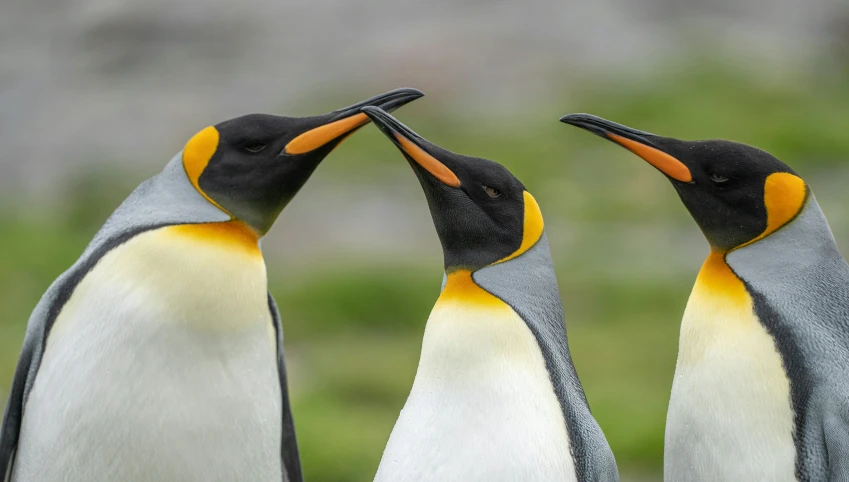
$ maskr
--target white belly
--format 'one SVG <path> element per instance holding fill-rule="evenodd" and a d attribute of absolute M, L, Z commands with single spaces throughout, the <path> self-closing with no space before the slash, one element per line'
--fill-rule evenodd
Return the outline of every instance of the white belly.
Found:
<path fill-rule="evenodd" d="M 265 268 L 261 257 L 243 250 L 173 234 L 166 228 L 141 234 L 107 254 L 81 282 L 55 322 L 32 392 L 26 405 L 12 481 L 281 481 L 281 401 L 272 324 L 267 305 Z"/>
<path fill-rule="evenodd" d="M 440 301 L 433 310 L 426 327 L 421 358 L 411 393 L 390 437 L 375 480 L 382 482 L 433 481 L 449 482 L 502 481 L 568 482 L 576 480 L 563 414 L 549 379 L 543 358 L 533 335 L 517 314 L 506 305 L 487 308 Z"/>
<path fill-rule="evenodd" d="M 793 423 L 789 382 L 773 340 L 754 315 L 750 297 L 744 292 L 722 293 L 709 289 L 701 278 L 693 291 L 682 322 L 679 356 L 668 410 L 665 447 L 664 479 L 669 482 L 712 481 L 765 481 L 776 482 L 795 481 L 795 450 L 792 437 Z"/>

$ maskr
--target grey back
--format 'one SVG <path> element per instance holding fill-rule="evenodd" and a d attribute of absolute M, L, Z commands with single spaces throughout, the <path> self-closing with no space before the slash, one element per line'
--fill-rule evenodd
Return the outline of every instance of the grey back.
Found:
<path fill-rule="evenodd" d="M 483 268 L 473 274 L 474 282 L 512 307 L 525 321 L 536 338 L 546 363 L 553 387 L 564 415 L 570 440 L 573 459 L 579 482 L 607 482 L 618 481 L 618 472 L 614 457 L 601 429 L 592 415 L 572 361 L 569 349 L 561 300 L 547 237 L 544 233 L 533 247 L 521 255 L 508 261 Z"/>
<path fill-rule="evenodd" d="M 742 280 L 753 299 L 757 316 L 774 339 L 790 381 L 791 399 L 794 412 L 794 436 L 797 452 L 796 471 L 801 481 L 827 480 L 828 471 L 834 472 L 849 459 L 849 442 L 845 434 L 849 428 L 845 423 L 849 410 L 849 267 L 839 252 L 827 221 L 811 193 L 801 212 L 794 220 L 762 240 L 729 253 L 726 258 L 729 265 Z M 834 447 L 829 450 L 827 438 L 843 440 L 842 454 L 836 457 Z M 832 430 L 843 431 L 844 435 L 825 433 Z M 828 451 L 833 454 L 829 462 Z M 841 425 L 834 420 L 844 420 Z"/>

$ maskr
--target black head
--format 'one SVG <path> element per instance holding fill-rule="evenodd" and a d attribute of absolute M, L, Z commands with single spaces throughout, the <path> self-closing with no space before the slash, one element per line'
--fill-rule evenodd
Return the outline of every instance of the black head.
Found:
<path fill-rule="evenodd" d="M 455 154 L 425 140 L 383 110 L 373 107 L 367 107 L 362 109 L 382 131 L 399 148 L 414 170 L 424 190 L 436 229 L 443 248 L 446 272 L 462 269 L 475 270 L 517 256 L 529 248 L 540 238 L 543 228 L 542 216 L 534 198 L 526 191 L 522 183 L 500 164 L 484 159 Z"/>
<path fill-rule="evenodd" d="M 321 116 L 299 118 L 254 114 L 238 117 L 204 129 L 194 136 L 183 149 L 183 164 L 189 179 L 198 191 L 211 202 L 238 220 L 242 221 L 262 235 L 268 231 L 280 212 L 304 184 L 321 161 L 350 134 L 370 121 L 360 110 L 363 106 L 378 106 L 393 110 L 424 95 L 415 89 L 398 89 Z"/>
<path fill-rule="evenodd" d="M 765 151 L 746 145 L 724 140 L 685 141 L 663 137 L 640 131 L 587 114 L 573 114 L 563 117 L 561 121 L 582 128 L 622 146 L 646 160 L 669 178 L 681 199 L 702 230 L 712 247 L 721 251 L 727 251 L 765 237 L 794 218 L 804 204 L 808 191 L 804 182 L 786 165 Z"/>

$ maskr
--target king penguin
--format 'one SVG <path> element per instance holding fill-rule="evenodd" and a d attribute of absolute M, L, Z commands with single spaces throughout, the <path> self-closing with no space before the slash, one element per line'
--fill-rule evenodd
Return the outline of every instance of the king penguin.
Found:
<path fill-rule="evenodd" d="M 302 476 L 287 388 L 280 314 L 267 288 L 266 269 L 258 242 L 324 157 L 349 134 L 369 121 L 359 110 L 368 105 L 394 109 L 423 95 L 419 91 L 401 88 L 326 115 L 302 118 L 252 114 L 223 122 L 199 131 L 158 175 L 141 184 L 112 214 L 76 263 L 50 286 L 31 316 L 0 432 L 0 477 L 13 482 L 186 481 L 301 481 Z"/>
<path fill-rule="evenodd" d="M 664 479 L 669 482 L 706 481 L 849 482 L 849 267 L 839 252 L 827 221 L 807 184 L 792 169 L 765 151 L 725 140 L 684 141 L 650 134 L 585 114 L 573 114 L 560 119 L 626 147 L 665 174 L 707 239 L 711 250 L 699 273 L 682 318 L 678 356 L 667 418 L 665 444 Z"/>
<path fill-rule="evenodd" d="M 492 161 L 455 154 L 426 141 L 378 107 L 362 109 L 403 153 L 422 185 L 444 253 L 445 280 L 440 295 L 427 321 L 418 368 L 411 392 L 391 434 L 376 475 L 376 482 L 462 481 L 607 482 L 619 480 L 614 457 L 601 430 L 591 413 L 569 352 L 559 291 L 539 206 L 532 195 L 506 168 Z"/>

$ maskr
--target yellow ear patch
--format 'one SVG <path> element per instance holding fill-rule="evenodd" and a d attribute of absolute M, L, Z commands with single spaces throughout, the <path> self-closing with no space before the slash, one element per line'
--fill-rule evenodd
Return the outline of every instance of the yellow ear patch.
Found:
<path fill-rule="evenodd" d="M 447 275 L 447 282 L 436 304 L 445 303 L 454 303 L 482 305 L 494 307 L 499 306 L 507 306 L 503 301 L 485 290 L 475 283 L 469 270 L 459 270 Z"/>
<path fill-rule="evenodd" d="M 607 137 L 617 143 L 624 147 L 643 159 L 668 176 L 682 182 L 692 182 L 692 175 L 690 171 L 681 161 L 670 155 L 659 150 L 636 141 L 619 136 L 608 132 Z"/>
<path fill-rule="evenodd" d="M 363 113 L 358 114 L 314 128 L 297 136 L 286 145 L 285 152 L 290 155 L 297 155 L 306 153 L 319 148 L 339 137 L 369 122 L 369 118 Z"/>
<path fill-rule="evenodd" d="M 784 172 L 769 174 L 764 185 L 764 202 L 767 213 L 767 225 L 765 230 L 757 237 L 741 245 L 740 247 L 747 246 L 768 236 L 792 220 L 801 210 L 804 205 L 807 195 L 807 190 L 805 182 L 797 176 Z"/>
<path fill-rule="evenodd" d="M 524 209 L 523 236 L 521 245 L 515 252 L 493 264 L 504 262 L 517 257 L 531 248 L 542 237 L 544 226 L 544 222 L 540 208 L 534 197 L 528 191 L 524 191 Z"/>
<path fill-rule="evenodd" d="M 794 218 L 801 210 L 805 202 L 807 191 L 805 183 L 801 178 L 792 174 L 780 172 L 774 173 L 767 177 L 764 188 L 764 200 L 767 211 L 767 227 L 760 237 L 764 237 L 772 233 Z"/>
<path fill-rule="evenodd" d="M 216 152 L 219 141 L 219 133 L 212 125 L 195 134 L 188 142 L 183 149 L 183 165 L 189 180 L 198 192 L 211 203 L 223 211 L 228 212 L 216 202 L 209 197 L 199 186 L 199 179 L 212 157 Z"/>

